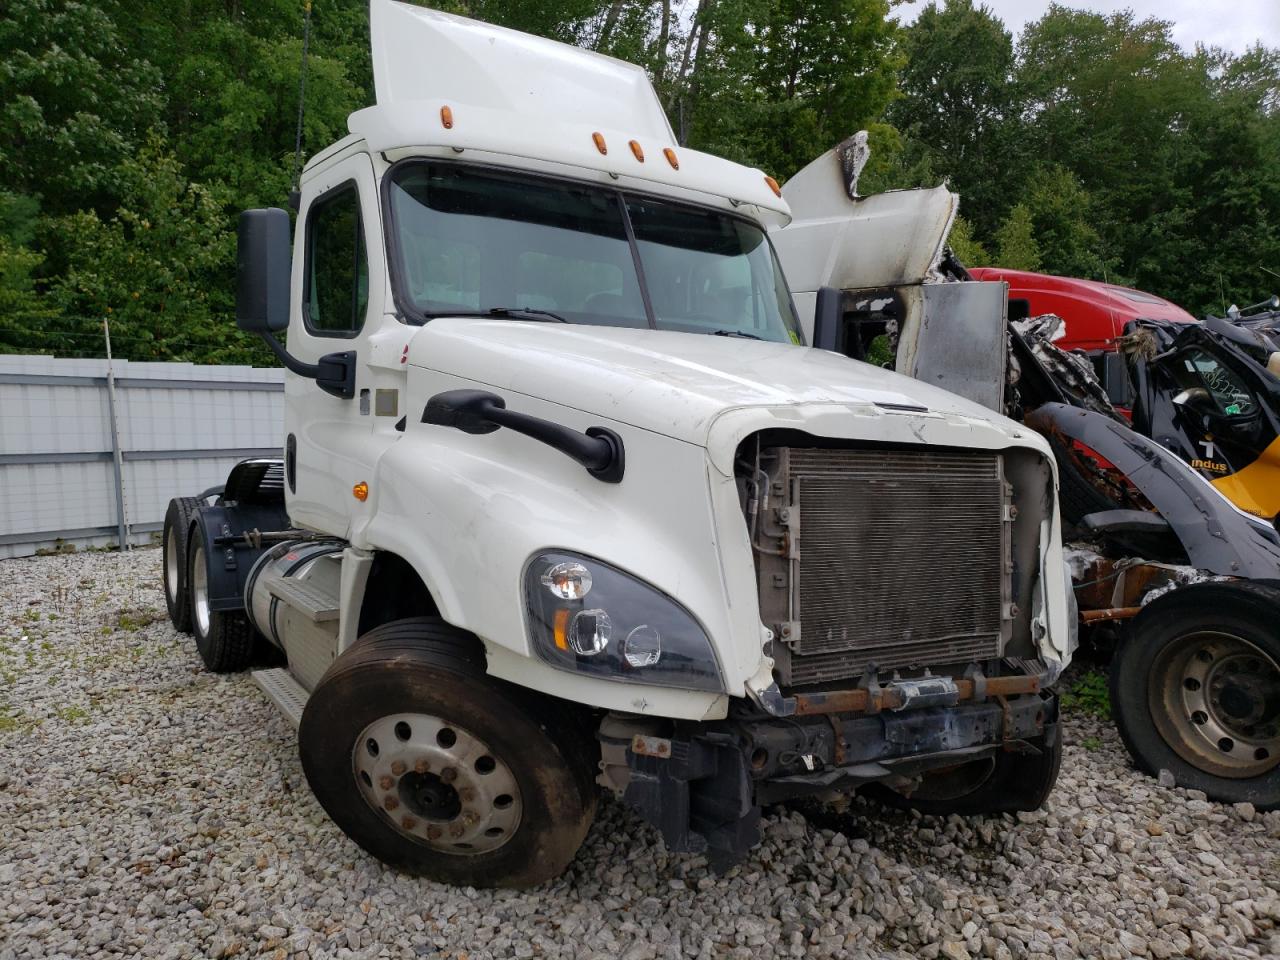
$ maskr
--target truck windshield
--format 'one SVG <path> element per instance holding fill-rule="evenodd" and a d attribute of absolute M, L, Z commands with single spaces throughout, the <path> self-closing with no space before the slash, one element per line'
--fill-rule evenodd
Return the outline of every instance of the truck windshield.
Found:
<path fill-rule="evenodd" d="M 424 161 L 401 165 L 392 174 L 389 190 L 389 217 L 396 289 L 402 306 L 421 320 L 437 316 L 486 315 L 491 311 L 545 311 L 574 323 L 698 332 L 800 343 L 799 325 L 780 268 L 764 232 L 747 221 L 709 209 L 676 204 L 604 188 L 507 175 L 451 164 Z"/>

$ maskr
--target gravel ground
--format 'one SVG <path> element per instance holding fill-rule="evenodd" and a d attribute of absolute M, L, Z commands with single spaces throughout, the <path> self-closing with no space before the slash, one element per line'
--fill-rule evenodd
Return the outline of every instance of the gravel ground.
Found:
<path fill-rule="evenodd" d="M 807 820 L 794 810 L 771 810 L 763 842 L 742 865 L 717 879 L 700 857 L 668 854 L 656 832 L 608 801 L 571 871 L 555 883 L 533 892 L 457 890 L 394 874 L 356 849 L 326 818 L 304 784 L 291 729 L 246 676 L 217 677 L 202 670 L 189 639 L 175 634 L 164 617 L 159 552 L 84 554 L 0 562 L 0 958 L 106 954 L 178 957 L 606 957 L 612 960 L 677 957 L 861 956 L 948 957 L 1280 957 L 1280 814 L 1210 804 L 1199 793 L 1162 787 L 1131 770 L 1115 733 L 1085 716 L 1069 716 L 1063 775 L 1046 809 L 1035 814 L 974 820 L 915 818 L 856 802 L 848 813 Z"/>

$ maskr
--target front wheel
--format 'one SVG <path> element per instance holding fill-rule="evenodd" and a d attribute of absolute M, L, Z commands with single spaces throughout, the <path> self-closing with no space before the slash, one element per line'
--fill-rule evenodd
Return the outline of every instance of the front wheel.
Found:
<path fill-rule="evenodd" d="M 373 630 L 333 663 L 309 698 L 298 733 L 302 765 L 312 790 L 330 817 L 358 846 L 390 865 L 452 884 L 479 887 L 528 887 L 557 877 L 574 857 L 594 817 L 596 798 L 589 753 L 591 740 L 556 713 L 539 707 L 522 690 L 486 677 L 473 638 L 435 619 L 418 618 L 393 622 Z"/>
<path fill-rule="evenodd" d="M 1138 767 L 1153 775 L 1168 769 L 1178 786 L 1200 790 L 1215 800 L 1252 803 L 1263 810 L 1280 806 L 1280 626 L 1280 587 L 1265 583 L 1235 581 L 1187 586 L 1151 602 L 1133 622 L 1132 629 L 1112 660 L 1110 683 L 1112 709 L 1121 737 Z"/>

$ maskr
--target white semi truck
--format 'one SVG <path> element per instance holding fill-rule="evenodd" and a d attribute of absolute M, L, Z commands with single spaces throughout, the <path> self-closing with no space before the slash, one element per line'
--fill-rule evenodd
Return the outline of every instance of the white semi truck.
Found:
<path fill-rule="evenodd" d="M 869 790 L 931 812 L 1036 809 L 1054 784 L 1062 754 L 1053 684 L 1071 655 L 1073 618 L 1061 552 L 1052 455 L 1040 436 L 952 394 L 807 345 L 766 231 L 790 217 L 776 184 L 761 172 L 678 146 L 642 69 L 564 45 L 388 0 L 373 0 L 370 19 L 378 104 L 350 116 L 351 135 L 315 155 L 303 172 L 295 231 L 284 209 L 246 211 L 239 224 L 238 325 L 265 338 L 287 368 L 283 458 L 239 463 L 218 494 L 172 501 L 162 538 L 168 611 L 213 671 L 248 669 L 267 649 L 278 661 L 254 676 L 298 727 L 302 768 L 319 802 L 351 839 L 385 862 L 456 884 L 523 886 L 555 877 L 572 860 L 604 786 L 661 829 L 670 848 L 729 864 L 756 843 L 762 805 Z M 817 334 L 832 321 L 831 297 L 818 296 Z"/>

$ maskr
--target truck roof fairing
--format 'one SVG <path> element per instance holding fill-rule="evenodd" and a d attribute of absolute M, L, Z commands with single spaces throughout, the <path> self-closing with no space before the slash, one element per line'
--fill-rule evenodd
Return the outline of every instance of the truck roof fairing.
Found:
<path fill-rule="evenodd" d="M 377 105 L 352 113 L 347 126 L 376 152 L 423 148 L 481 151 L 501 156 L 557 163 L 685 191 L 694 191 L 753 206 L 772 224 L 790 220 L 789 204 L 774 193 L 762 171 L 679 146 L 647 74 L 638 66 L 552 40 L 392 0 L 370 0 L 370 30 Z"/>

